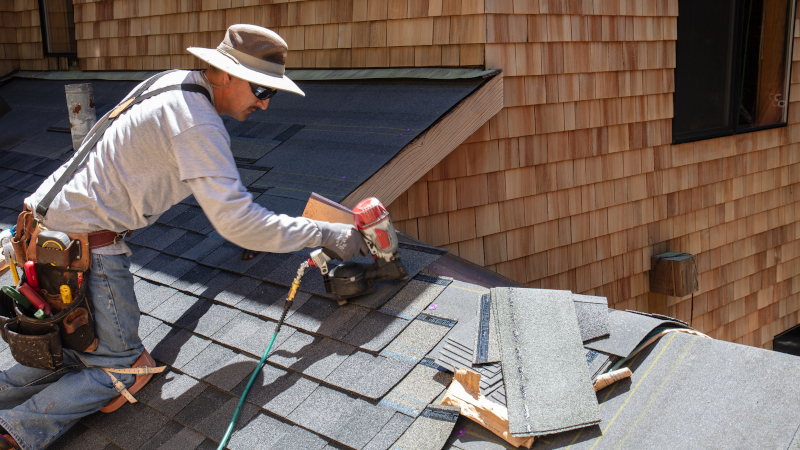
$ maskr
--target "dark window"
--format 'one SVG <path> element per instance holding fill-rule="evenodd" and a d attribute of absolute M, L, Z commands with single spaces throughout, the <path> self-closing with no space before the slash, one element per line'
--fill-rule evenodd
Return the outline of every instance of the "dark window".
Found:
<path fill-rule="evenodd" d="M 39 0 L 40 21 L 42 33 L 42 38 L 45 55 L 49 56 L 56 55 L 73 55 L 77 53 L 77 45 L 75 35 L 74 6 L 72 0 Z"/>
<path fill-rule="evenodd" d="M 681 0 L 679 4 L 678 31 L 676 54 L 673 131 L 673 142 L 677 143 L 717 137 L 782 125 L 786 123 L 794 16 L 794 0 Z"/>
<path fill-rule="evenodd" d="M 791 354 L 796 356 L 800 356 L 800 324 L 774 337 L 773 344 L 773 350 L 779 352 Z"/>

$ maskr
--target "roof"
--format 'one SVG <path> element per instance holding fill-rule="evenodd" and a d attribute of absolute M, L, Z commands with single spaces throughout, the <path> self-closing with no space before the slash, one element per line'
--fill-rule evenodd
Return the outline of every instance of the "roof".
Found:
<path fill-rule="evenodd" d="M 258 197 L 257 202 L 277 212 L 299 215 L 310 193 L 315 192 L 351 207 L 357 202 L 349 196 L 378 196 L 387 205 L 484 123 L 502 107 L 502 82 L 496 71 L 456 70 L 435 70 L 436 79 L 409 77 L 429 74 L 430 70 L 394 70 L 326 71 L 327 77 L 318 76 L 309 81 L 297 81 L 307 96 L 283 94 L 272 97 L 268 111 L 255 111 L 243 123 L 224 115 L 223 121 L 231 137 L 231 148 L 245 186 Z M 56 158 L 71 146 L 63 85 L 77 81 L 64 81 L 71 74 L 61 72 L 52 76 L 31 74 L 14 77 L 0 87 L 0 95 L 15 112 L 0 118 L 0 149 Z M 98 118 L 112 108 L 149 73 L 133 72 L 125 81 L 116 76 L 114 81 L 94 80 L 92 84 Z M 60 74 L 60 79 L 37 79 L 32 76 L 52 78 Z M 435 139 L 444 133 L 450 139 Z M 299 79 L 307 71 L 299 71 Z"/>
<path fill-rule="evenodd" d="M 404 237 L 400 249 L 411 279 L 382 283 L 375 292 L 340 307 L 322 290 L 319 273 L 312 270 L 306 276 L 273 352 L 249 394 L 230 444 L 231 449 L 438 448 L 478 449 L 509 448 L 492 434 L 436 405 L 451 379 L 447 361 L 472 361 L 483 298 L 489 287 L 515 285 L 512 281 L 448 255 L 446 251 Z M 112 414 L 98 413 L 84 418 L 50 448 L 66 449 L 213 449 L 223 433 L 248 378 L 269 342 L 295 270 L 308 251 L 283 255 L 263 253 L 248 261 L 239 260 L 240 249 L 217 236 L 192 197 L 163 214 L 154 226 L 135 232 L 130 239 L 135 287 L 141 311 L 140 335 L 153 356 L 169 370 L 157 376 L 136 397 L 140 400 Z M 599 392 L 601 424 L 536 439 L 534 448 L 767 448 L 788 448 L 800 423 L 795 378 L 800 362 L 796 357 L 680 333 L 668 334 L 630 360 L 625 357 L 662 326 L 685 327 L 672 319 L 606 309 L 598 298 L 577 298 L 583 305 L 578 311 L 590 375 L 594 376 L 616 364 L 629 364 L 635 375 Z M 42 107 L 58 90 L 46 81 L 15 81 L 0 87 L 0 94 L 15 109 L 0 121 L 0 228 L 13 224 L 21 199 L 66 158 L 69 134 L 41 131 L 62 119 L 61 112 Z M 496 363 L 480 366 L 484 391 L 494 402 L 505 402 L 503 372 Z M 278 196 L 272 187 L 255 198 L 282 212 L 299 215 L 305 202 L 296 195 Z M 110 103 L 113 95 L 129 85 L 122 82 L 95 85 L 96 103 Z M 14 364 L 7 346 L 0 342 L 0 371 Z M 260 134 L 251 138 L 256 150 L 279 139 Z M 239 167 L 251 190 L 262 176 L 249 176 L 251 168 Z M 299 131 L 279 144 L 301 138 Z M 268 133 L 284 133 L 292 124 Z M 237 134 L 240 138 L 263 121 Z M 11 276 L 6 272 L 0 283 L 7 284 Z"/>

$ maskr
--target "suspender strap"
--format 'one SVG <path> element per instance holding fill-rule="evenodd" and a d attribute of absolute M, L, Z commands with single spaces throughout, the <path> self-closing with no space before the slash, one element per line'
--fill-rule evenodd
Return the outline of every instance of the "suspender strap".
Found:
<path fill-rule="evenodd" d="M 63 188 L 83 162 L 110 125 L 115 121 L 117 117 L 126 111 L 132 106 L 161 93 L 174 90 L 180 90 L 204 94 L 209 102 L 213 103 L 209 92 L 203 86 L 196 84 L 187 84 L 173 85 L 160 88 L 146 94 L 142 94 L 160 78 L 165 75 L 175 70 L 160 73 L 152 77 L 131 95 L 108 114 L 96 128 L 90 139 L 86 140 L 73 157 L 69 165 L 49 191 L 42 199 L 36 207 L 36 214 L 43 218 L 47 213 L 51 204 L 55 197 Z"/>

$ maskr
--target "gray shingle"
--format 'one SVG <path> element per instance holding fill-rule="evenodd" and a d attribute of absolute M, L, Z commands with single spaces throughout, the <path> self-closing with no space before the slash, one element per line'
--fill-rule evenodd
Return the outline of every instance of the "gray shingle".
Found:
<path fill-rule="evenodd" d="M 372 311 L 342 339 L 346 342 L 352 345 L 376 352 L 381 350 L 408 326 L 409 321 L 405 319 L 377 311 Z"/>
<path fill-rule="evenodd" d="M 134 290 L 140 311 L 148 313 L 160 305 L 170 297 L 175 294 L 176 290 L 166 286 L 159 285 L 148 280 L 141 279 L 134 284 Z"/>
<path fill-rule="evenodd" d="M 151 315 L 167 323 L 174 324 L 181 319 L 184 315 L 188 315 L 193 309 L 205 301 L 194 296 L 178 291 L 164 302 L 150 312 Z"/>
<path fill-rule="evenodd" d="M 414 363 L 390 357 L 377 360 L 380 362 L 374 369 L 359 380 L 356 387 L 355 392 L 366 397 L 373 399 L 377 399 L 383 396 L 390 390 L 413 369 Z"/>
<path fill-rule="evenodd" d="M 608 315 L 610 330 L 610 337 L 596 340 L 586 344 L 587 348 L 621 357 L 627 357 L 644 338 L 655 328 L 661 326 L 673 326 L 681 329 L 684 325 L 673 321 L 660 319 L 644 315 L 615 310 L 609 310 Z"/>
<path fill-rule="evenodd" d="M 354 392 L 358 389 L 360 380 L 371 373 L 382 364 L 384 357 L 375 355 L 359 350 L 349 356 L 345 361 L 341 363 L 337 369 L 328 375 L 324 381 L 328 383 L 342 388 L 349 391 Z"/>
<path fill-rule="evenodd" d="M 299 427 L 295 426 L 290 430 L 270 447 L 270 450 L 293 450 L 297 449 L 310 450 L 319 450 L 326 446 L 326 439 L 314 433 Z"/>
<path fill-rule="evenodd" d="M 213 277 L 205 282 L 203 288 L 199 289 L 198 295 L 202 297 L 212 299 L 230 285 L 239 279 L 240 275 L 225 271 L 221 271 L 216 273 Z"/>
<path fill-rule="evenodd" d="M 263 253 L 264 256 L 245 272 L 245 275 L 253 277 L 263 281 L 266 280 L 268 274 L 284 263 L 291 256 L 290 254 L 272 253 Z"/>
<path fill-rule="evenodd" d="M 356 349 L 352 346 L 326 338 L 315 337 L 296 331 L 282 346 L 269 357 L 269 361 L 302 373 L 307 376 L 323 380 L 333 371 Z"/>
<path fill-rule="evenodd" d="M 333 314 L 322 323 L 317 330 L 309 330 L 341 341 L 355 326 L 359 324 L 364 317 L 371 311 L 367 308 L 352 304 L 347 304 L 336 309 Z"/>
<path fill-rule="evenodd" d="M 382 306 L 380 310 L 385 313 L 395 315 L 408 320 L 412 320 L 435 300 L 452 280 L 448 278 L 441 278 L 424 276 L 418 276 L 410 281 L 396 294 Z"/>
<path fill-rule="evenodd" d="M 431 403 L 445 390 L 452 380 L 452 375 L 440 371 L 423 365 L 417 365 L 403 380 L 381 399 L 382 404 L 414 417 L 418 416 L 427 404 Z"/>
<path fill-rule="evenodd" d="M 179 368 L 190 361 L 212 342 L 181 329 L 172 329 L 156 346 L 151 348 L 150 352 L 153 358 L 170 366 Z"/>
<path fill-rule="evenodd" d="M 208 236 L 199 243 L 190 248 L 180 255 L 180 257 L 192 260 L 197 261 L 216 250 L 219 247 L 225 243 L 225 240 L 219 237 L 213 236 Z"/>
<path fill-rule="evenodd" d="M 260 254 L 248 260 L 242 260 L 241 255 L 244 249 L 232 243 L 227 242 L 200 260 L 200 262 L 206 265 L 242 274 L 258 263 L 262 259 L 264 258 L 264 254 Z"/>
<path fill-rule="evenodd" d="M 146 278 L 152 281 L 167 285 L 173 284 L 181 277 L 198 265 L 195 262 L 190 260 L 179 258 L 175 258 L 165 254 L 162 254 L 137 273 L 143 278 Z M 160 258 L 164 258 L 163 261 L 158 261 Z M 163 266 L 158 264 L 163 262 Z M 148 273 L 151 269 L 152 273 Z"/>
<path fill-rule="evenodd" d="M 413 423 L 414 419 L 404 414 L 397 412 L 391 418 L 375 437 L 364 447 L 364 450 L 384 450 L 390 448 L 393 443 L 404 433 L 409 426 Z"/>
<path fill-rule="evenodd" d="M 204 336 L 210 337 L 229 322 L 234 316 L 238 314 L 238 310 L 204 301 L 177 321 L 176 325 L 187 329 Z"/>
<path fill-rule="evenodd" d="M 444 445 L 451 433 L 459 416 L 459 408 L 455 407 L 436 405 L 428 405 L 395 443 L 393 447 L 400 449 L 431 450 L 440 450 Z"/>
<path fill-rule="evenodd" d="M 236 308 L 259 315 L 269 317 L 279 318 L 283 306 L 283 302 L 289 293 L 287 288 L 270 283 L 262 283 L 255 288 L 236 304 Z"/>
<path fill-rule="evenodd" d="M 207 239 L 207 236 L 197 233 L 191 232 L 187 232 L 163 250 L 163 253 L 174 256 L 180 256 L 200 245 L 203 241 Z"/>
<path fill-rule="evenodd" d="M 236 357 L 237 353 L 227 348 L 212 342 L 211 344 L 190 361 L 182 367 L 180 367 L 180 370 L 196 378 L 201 379 L 214 372 L 220 367 Z"/>
<path fill-rule="evenodd" d="M 153 224 L 143 230 L 130 240 L 132 243 L 157 250 L 162 251 L 181 237 L 186 234 L 186 230 L 179 229 L 157 224 Z"/>
<path fill-rule="evenodd" d="M 79 422 L 76 424 L 63 435 L 56 440 L 52 445 L 47 448 L 50 450 L 75 450 L 100 449 L 108 445 L 109 440 L 98 433 Z"/>
<path fill-rule="evenodd" d="M 495 288 L 491 290 L 492 303 L 496 310 L 504 381 L 508 396 L 509 429 L 512 435 L 518 437 L 545 435 L 588 426 L 600 422 L 600 414 L 596 396 L 592 386 L 571 293 L 566 291 L 514 288 Z"/>
<path fill-rule="evenodd" d="M 172 283 L 171 282 L 171 287 L 183 291 L 189 292 L 198 295 L 204 290 L 207 283 L 217 275 L 220 271 L 216 269 L 198 264 Z"/>
<path fill-rule="evenodd" d="M 208 436 L 211 437 L 202 426 L 202 423 L 213 415 L 213 412 L 218 412 L 228 402 L 235 400 L 233 396 L 213 388 L 206 388 L 178 413 L 174 415 L 174 419 L 180 423 L 202 432 Z M 249 417 L 243 419 L 243 413 L 236 423 L 241 425 L 249 420 Z M 227 420 L 220 418 L 227 425 L 232 417 L 230 414 Z"/>
<path fill-rule="evenodd" d="M 156 223 L 166 224 L 186 210 L 190 206 L 178 203 L 159 216 Z"/>
<path fill-rule="evenodd" d="M 227 391 L 231 391 L 243 380 L 248 379 L 256 368 L 259 361 L 242 354 L 236 354 L 233 358 L 223 363 L 219 362 L 216 369 L 211 373 L 205 376 L 204 380 L 218 387 Z"/>
<path fill-rule="evenodd" d="M 322 435 L 329 436 L 333 432 L 337 431 L 340 418 L 345 415 L 349 416 L 356 405 L 354 398 L 343 393 L 324 386 L 319 386 L 311 395 L 290 414 L 288 418 L 299 425 Z"/>
<path fill-rule="evenodd" d="M 228 447 L 233 450 L 250 450 L 258 448 L 273 448 L 275 443 L 287 434 L 294 431 L 294 427 L 286 423 L 280 421 L 263 413 L 259 413 L 245 426 L 233 434 L 229 442 Z"/>
<path fill-rule="evenodd" d="M 140 403 L 133 404 L 127 403 L 113 414 L 97 413 L 86 417 L 82 420 L 84 424 L 98 432 L 120 447 L 126 450 L 135 450 L 141 446 L 164 426 L 168 421 L 167 417 Z"/>
<path fill-rule="evenodd" d="M 136 396 L 137 400 L 159 411 L 168 416 L 172 417 L 197 397 L 208 386 L 189 376 L 170 371 L 165 373 L 154 376 L 150 381 Z"/>
<path fill-rule="evenodd" d="M 246 313 L 240 312 L 224 327 L 214 334 L 213 338 L 222 343 L 260 357 L 267 348 L 278 324 L 274 322 L 268 322 L 250 315 Z M 280 331 L 275 341 L 273 348 L 278 348 L 296 330 L 287 326 L 283 326 Z"/>
<path fill-rule="evenodd" d="M 258 405 L 279 416 L 286 417 L 318 387 L 318 383 L 295 372 L 290 372 L 273 366 L 269 364 L 265 364 L 257 376 L 247 397 L 248 401 Z M 248 376 L 231 392 L 237 395 L 241 395 L 249 380 Z"/>
<path fill-rule="evenodd" d="M 151 437 L 137 450 L 156 450 L 185 428 L 177 422 L 170 420 L 156 433 Z"/>
<path fill-rule="evenodd" d="M 245 276 L 241 276 L 229 285 L 228 285 L 220 292 L 212 298 L 216 301 L 230 305 L 236 305 L 240 302 L 260 285 L 261 281 Z"/>
<path fill-rule="evenodd" d="M 182 428 L 177 434 L 173 434 L 171 438 L 158 448 L 157 450 L 194 450 L 203 443 L 205 437 L 198 433 L 188 428 Z"/>
<path fill-rule="evenodd" d="M 139 327 L 138 331 L 140 339 L 144 339 L 154 330 L 163 323 L 159 320 L 150 316 L 142 314 L 140 317 Z"/>
<path fill-rule="evenodd" d="M 581 338 L 584 342 L 606 336 L 610 333 L 608 314 L 607 298 L 603 297 L 592 296 L 572 294 L 578 320 Z"/>
<path fill-rule="evenodd" d="M 239 399 L 234 397 L 229 397 L 228 401 L 216 408 L 203 411 L 208 417 L 200 423 L 197 429 L 213 440 L 220 441 L 224 435 L 228 427 L 238 403 Z M 234 427 L 234 432 L 242 428 L 259 412 L 257 407 L 250 403 L 245 402 L 242 407 Z"/>
<path fill-rule="evenodd" d="M 351 447 L 359 449 L 363 447 L 374 438 L 395 414 L 393 409 L 377 404 L 360 399 L 354 399 L 346 412 L 342 415 L 329 433 L 328 436 Z"/>
<path fill-rule="evenodd" d="M 300 329 L 311 332 L 316 332 L 327 319 L 336 312 L 339 307 L 336 302 L 330 299 L 317 296 L 311 296 L 308 301 L 293 314 L 285 323 Z"/>
<path fill-rule="evenodd" d="M 131 244 L 127 244 L 132 253 L 130 259 L 130 269 L 131 273 L 137 274 L 142 267 L 159 255 L 158 251 L 138 246 Z"/>

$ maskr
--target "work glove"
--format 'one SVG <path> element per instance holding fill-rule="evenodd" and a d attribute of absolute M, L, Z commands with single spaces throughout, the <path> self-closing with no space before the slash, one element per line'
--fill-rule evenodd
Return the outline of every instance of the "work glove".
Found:
<path fill-rule="evenodd" d="M 319 221 L 315 221 L 321 230 L 322 238 L 322 246 L 328 253 L 335 254 L 336 259 L 343 262 L 350 260 L 359 255 L 366 256 L 370 254 L 368 247 L 360 232 L 352 225 Z"/>

